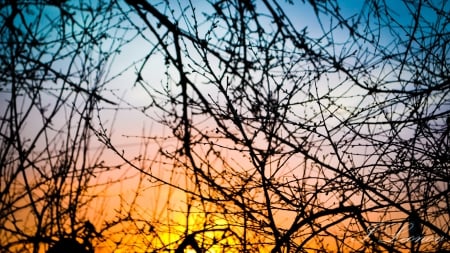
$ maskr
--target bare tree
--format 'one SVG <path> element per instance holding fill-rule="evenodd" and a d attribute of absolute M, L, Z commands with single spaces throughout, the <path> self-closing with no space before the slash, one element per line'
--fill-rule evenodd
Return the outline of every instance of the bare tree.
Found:
<path fill-rule="evenodd" d="M 342 3 L 334 1 L 310 1 L 304 4 L 279 3 L 275 1 L 212 1 L 201 7 L 190 1 L 154 5 L 146 1 L 128 1 L 145 24 L 140 36 L 151 39 L 153 48 L 147 56 L 148 60 L 157 52 L 164 57 L 167 67 L 167 86 L 159 88 L 145 80 L 146 69 L 151 67 L 151 61 L 145 61 L 137 70 L 136 84 L 148 91 L 152 105 L 161 111 L 160 121 L 171 129 L 180 142 L 176 148 L 163 152 L 183 170 L 189 170 L 199 203 L 212 203 L 219 208 L 216 212 L 228 221 L 239 219 L 232 227 L 242 240 L 239 251 L 251 251 L 248 233 L 263 233 L 272 252 L 302 251 L 309 249 L 348 251 L 363 250 L 399 251 L 410 247 L 412 251 L 448 247 L 449 232 L 448 193 L 448 130 L 449 100 L 448 52 L 445 45 L 449 42 L 448 21 L 449 6 L 445 3 L 423 1 L 398 3 L 394 8 L 381 1 L 368 1 L 350 13 L 341 8 Z M 318 21 L 311 23 L 316 32 L 303 25 L 290 8 L 308 8 Z"/>
<path fill-rule="evenodd" d="M 276 252 L 336 251 L 341 252 L 386 252 L 448 250 L 450 217 L 449 181 L 450 78 L 448 49 L 450 5 L 444 1 L 397 1 L 392 7 L 382 0 L 367 0 L 353 6 L 343 1 L 209 1 L 205 2 L 128 0 L 88 5 L 68 1 L 60 4 L 32 5 L 31 14 L 25 12 L 28 4 L 13 3 L 6 5 L 2 28 L 2 86 L 7 97 L 1 128 L 2 208 L 0 223 L 5 232 L 3 246 L 14 252 L 24 240 L 36 251 L 43 239 L 68 231 L 73 239 L 81 240 L 82 219 L 78 213 L 98 196 L 88 197 L 89 187 L 100 186 L 91 179 L 111 167 L 91 158 L 90 138 L 95 137 L 124 165 L 139 173 L 135 194 L 123 198 L 122 206 L 113 219 L 102 221 L 97 231 L 107 243 L 117 248 L 136 247 L 143 251 L 181 251 L 189 247 L 197 251 Z M 118 145 L 118 137 L 106 123 L 113 115 L 100 113 L 106 106 L 127 112 L 134 111 L 159 130 L 138 134 L 124 132 L 122 137 L 141 140 L 143 148 L 137 154 Z M 145 102 L 117 95 L 111 87 L 119 80 L 145 98 Z M 149 197 L 156 188 L 164 199 L 150 216 L 141 200 Z M 15 219 L 22 210 L 32 210 L 35 228 L 27 232 Z M 120 50 L 131 55 L 137 47 L 140 54 L 126 66 L 115 68 Z M 25 127 L 35 116 L 43 122 L 28 133 Z M 62 113 L 67 118 L 57 127 L 52 125 Z M 45 10 L 59 13 L 54 20 L 48 20 Z M 48 221 L 57 214 L 60 218 L 57 224 Z M 39 175 L 36 180 L 28 181 L 32 173 Z M 51 102 L 44 102 L 44 96 L 51 96 Z M 62 209 L 65 203 L 75 203 Z"/>
<path fill-rule="evenodd" d="M 115 45 L 118 41 L 111 44 L 106 43 L 111 27 L 115 26 L 111 3 L 99 3 L 95 6 L 81 3 L 65 3 L 61 1 L 36 2 L 22 1 L 9 1 L 1 3 L 0 30 L 0 76 L 1 97 L 0 146 L 0 252 L 40 252 L 57 241 L 66 240 L 78 241 L 87 240 L 84 244 L 89 245 L 98 235 L 86 232 L 85 226 L 92 215 L 88 213 L 95 195 L 108 187 L 95 179 L 97 174 L 108 169 L 109 164 L 101 160 L 105 147 L 94 148 L 92 125 L 102 103 L 114 106 L 115 103 L 100 95 L 108 81 L 104 76 L 109 67 L 108 60 L 114 53 Z"/>

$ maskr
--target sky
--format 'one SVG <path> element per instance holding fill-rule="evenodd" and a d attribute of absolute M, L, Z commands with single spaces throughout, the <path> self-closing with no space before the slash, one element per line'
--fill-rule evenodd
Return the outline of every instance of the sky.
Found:
<path fill-rule="evenodd" d="M 151 220 L 160 218 L 166 222 L 184 225 L 192 221 L 184 221 L 179 216 L 192 199 L 174 188 L 185 187 L 196 191 L 193 178 L 187 179 L 180 164 L 166 164 L 164 156 L 158 155 L 160 151 L 166 151 L 168 156 L 176 153 L 181 144 L 174 138 L 171 130 L 156 121 L 164 119 L 162 112 L 150 107 L 151 103 L 145 88 L 158 92 L 163 92 L 166 87 L 174 92 L 179 92 L 178 79 L 174 67 L 166 68 L 164 58 L 158 50 L 148 59 L 141 73 L 145 85 L 135 83 L 136 76 L 147 55 L 155 44 L 155 38 L 135 14 L 126 13 L 127 19 L 120 18 L 123 13 L 117 12 L 110 23 L 100 23 L 108 33 L 103 41 L 75 57 L 73 62 L 64 57 L 66 50 L 55 47 L 46 47 L 40 59 L 46 61 L 50 59 L 51 53 L 59 52 L 62 58 L 56 61 L 54 68 L 62 72 L 84 73 L 88 76 L 81 84 L 86 89 L 97 87 L 104 90 L 105 98 L 117 102 L 117 106 L 101 101 L 91 127 L 100 133 L 105 129 L 117 151 L 105 148 L 102 143 L 92 136 L 92 143 L 89 147 L 89 152 L 101 152 L 101 158 L 107 163 L 121 168 L 106 172 L 93 181 L 99 184 L 120 180 L 108 189 L 100 187 L 94 189 L 98 195 L 105 198 L 100 202 L 94 202 L 92 213 L 86 212 L 86 216 L 96 221 L 98 226 L 102 226 L 103 218 L 113 219 L 119 213 L 133 206 L 133 200 L 130 196 L 136 197 L 136 213 L 148 215 Z M 287 0 L 279 3 L 298 32 L 307 26 L 307 36 L 314 38 L 322 36 L 323 30 L 337 24 L 328 22 L 331 16 L 322 14 L 322 28 L 318 23 L 311 6 L 300 4 L 290 5 Z M 56 78 L 43 84 L 52 91 L 41 95 L 42 110 L 32 109 L 28 120 L 21 130 L 24 137 L 36 135 L 44 123 L 42 116 L 49 115 L 59 91 L 51 88 L 63 85 L 61 79 Z M 50 135 L 57 135 L 62 132 L 76 131 L 76 125 L 68 125 L 69 120 L 80 120 L 71 113 L 81 111 L 86 105 L 87 95 L 80 92 L 74 104 L 74 110 L 61 110 L 58 117 L 53 120 Z M 51 41 L 62 34 L 53 34 L 50 25 L 58 12 L 56 8 L 50 7 L 41 12 L 29 9 L 29 18 L 24 18 L 25 22 L 36 22 L 36 17 L 42 17 L 40 25 L 44 41 Z M 391 22 L 394 27 L 398 25 L 415 25 L 410 18 L 412 4 L 404 5 L 397 1 L 389 1 L 389 8 L 396 13 L 396 20 Z M 341 89 L 335 89 L 336 95 L 341 94 L 341 101 L 347 106 L 370 106 L 372 101 L 362 101 L 357 97 L 365 94 L 363 89 L 346 90 L 346 85 Z M 364 19 L 367 12 L 366 1 L 338 1 L 344 17 L 357 17 L 360 13 Z M 395 53 L 399 48 L 391 41 L 405 36 L 405 31 L 398 30 L 396 34 L 386 32 L 386 28 L 380 28 L 380 46 Z M 236 151 L 223 149 L 221 155 L 234 159 L 230 164 L 241 169 L 251 168 L 252 164 L 246 155 L 239 156 Z M 208 94 L 213 105 L 217 88 L 206 84 L 205 74 L 200 72 L 188 75 L 198 84 L 204 94 Z M 351 50 L 338 43 L 345 43 L 349 35 L 337 28 L 333 33 L 334 45 L 326 50 L 339 55 L 340 50 Z M 328 92 L 329 85 L 340 81 L 339 76 L 330 74 L 331 80 L 322 80 L 316 94 L 320 97 Z M 4 115 L 11 91 L 8 87 L 0 93 L 0 113 Z M 103 16 L 98 16 L 94 19 L 88 16 L 74 15 L 75 22 L 95 25 Z M 110 62 L 101 62 L 100 72 L 96 72 L 89 63 L 98 63 L 97 58 L 104 52 L 110 53 Z M 202 61 L 200 53 L 194 50 L 191 45 L 185 44 L 188 53 L 192 58 L 185 63 L 195 64 L 195 60 Z M 204 1 L 193 1 L 198 17 L 202 20 L 202 11 L 211 11 Z M 156 183 L 155 178 L 164 179 L 173 183 L 176 187 L 170 189 Z M 369 74 L 383 76 L 392 70 L 387 67 L 372 70 Z M 76 34 L 85 40 L 90 40 L 76 25 L 74 31 L 67 30 L 67 34 Z M 432 21 L 436 18 L 428 8 L 422 11 L 423 18 Z M 213 127 L 209 127 L 210 119 L 205 119 L 200 125 L 203 131 L 214 131 Z M 121 153 L 135 164 L 135 168 L 124 165 L 124 161 L 117 155 Z M 334 127 L 340 124 L 339 115 L 328 120 L 329 127 Z M 210 24 L 200 22 L 200 31 L 205 37 Z M 30 104 L 24 95 L 19 98 L 18 104 L 25 108 Z M 359 42 L 351 46 L 355 49 L 371 48 L 371 46 Z M 57 139 L 53 145 L 58 146 L 61 142 L 73 141 L 77 137 Z M 175 18 L 180 17 L 181 10 L 187 2 L 181 1 L 182 7 L 175 10 L 172 14 Z M 135 30 L 127 30 L 127 25 L 136 25 L 143 32 L 138 34 Z M 328 43 L 325 39 L 313 46 L 320 48 Z M 165 13 L 169 13 L 163 4 L 155 5 Z M 336 109 L 344 119 L 348 116 L 344 110 Z M 37 146 L 45 149 L 46 142 L 37 141 Z M 216 32 L 228 37 L 227 32 L 218 28 Z M 348 65 L 355 63 L 358 59 L 352 58 L 347 60 Z M 78 45 L 63 45 L 68 47 L 67 52 L 74 49 Z M 69 91 L 61 93 L 71 98 L 74 94 Z M 444 3 L 444 10 L 450 10 L 450 3 Z M 294 170 L 299 167 L 292 162 L 288 165 Z M 104 210 L 105 206 L 111 206 L 111 214 Z M 289 218 L 284 217 L 279 223 L 290 222 Z M 180 26 L 193 30 L 180 20 Z M 164 93 L 154 93 L 159 98 L 164 98 Z M 276 26 L 266 20 L 266 27 Z M 138 169 L 144 170 L 148 174 L 144 177 Z M 168 72 L 173 78 L 167 81 L 166 76 Z M 164 215 L 170 205 L 170 215 Z M 217 225 L 222 225 L 222 220 L 218 217 Z M 215 66 L 215 70 L 219 71 L 221 66 Z M 31 39 L 24 34 L 24 40 Z M 336 200 L 332 195 L 327 199 Z M 362 134 L 371 130 L 361 130 Z M 344 138 L 345 134 L 335 136 Z M 41 52 L 29 52 L 37 55 Z M 393 87 L 400 87 L 396 82 Z M 23 21 L 16 19 L 17 24 Z M 215 63 L 213 56 L 210 62 Z M 322 151 L 331 154 L 330 150 Z M 120 47 L 120 52 L 114 50 Z M 405 71 L 406 75 L 412 75 Z M 162 28 L 161 33 L 166 31 Z"/>

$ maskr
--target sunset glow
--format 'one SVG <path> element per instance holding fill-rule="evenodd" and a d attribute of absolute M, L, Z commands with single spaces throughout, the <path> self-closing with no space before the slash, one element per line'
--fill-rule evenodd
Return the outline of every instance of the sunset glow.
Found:
<path fill-rule="evenodd" d="M 141 0 L 47 1 L 6 1 L 0 8 L 0 252 L 60 253 L 61 249 L 79 253 L 162 252 L 188 253 L 257 252 L 450 252 L 450 52 L 450 2 L 441 0 L 356 1 L 196 0 L 155 1 Z"/>

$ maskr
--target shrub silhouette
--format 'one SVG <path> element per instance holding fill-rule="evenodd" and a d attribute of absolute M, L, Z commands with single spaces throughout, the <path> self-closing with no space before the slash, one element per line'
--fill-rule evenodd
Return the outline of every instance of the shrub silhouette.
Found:
<path fill-rule="evenodd" d="M 47 253 L 93 253 L 93 251 L 89 245 L 84 245 L 80 243 L 75 239 L 69 238 L 64 238 L 60 240 L 47 251 Z"/>

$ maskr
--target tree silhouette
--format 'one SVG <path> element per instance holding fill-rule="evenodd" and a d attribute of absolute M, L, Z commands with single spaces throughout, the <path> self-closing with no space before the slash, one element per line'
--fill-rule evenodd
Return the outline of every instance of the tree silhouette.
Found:
<path fill-rule="evenodd" d="M 352 5 L 342 1 L 210 1 L 204 2 L 127 0 L 86 4 L 69 1 L 41 4 L 12 2 L 2 7 L 2 84 L 5 99 L 1 127 L 2 209 L 1 224 L 6 241 L 1 241 L 3 247 L 15 252 L 22 241 L 30 241 L 35 253 L 47 239 L 67 233 L 78 239 L 77 229 L 88 219 L 78 214 L 98 197 L 88 192 L 103 183 L 91 180 L 104 177 L 114 167 L 139 173 L 134 195 L 120 195 L 121 203 L 112 218 L 99 221 L 98 232 L 112 248 L 140 247 L 141 251 L 183 250 L 189 245 L 197 251 L 208 250 L 243 252 L 297 252 L 318 251 L 363 252 L 442 251 L 450 248 L 449 178 L 450 80 L 448 45 L 450 6 L 446 1 L 397 1 L 392 5 L 380 0 L 368 0 Z M 107 124 L 113 117 L 119 124 L 130 120 L 120 114 L 139 113 L 139 121 L 149 122 L 156 130 L 135 134 L 134 123 L 122 129 Z M 92 138 L 120 162 L 120 167 L 101 163 L 103 153 L 96 153 L 97 160 L 91 158 Z M 36 230 L 26 231 L 23 224 L 12 226 L 22 210 L 31 210 Z M 155 200 L 160 206 L 149 207 L 140 200 L 154 198 L 155 194 L 144 189 L 158 189 L 167 200 Z M 137 153 L 120 145 L 120 139 L 137 139 L 143 144 Z M 118 95 L 117 83 L 137 96 Z M 41 120 L 30 130 L 24 126 L 36 118 Z M 45 15 L 46 11 L 59 14 L 55 18 Z M 108 107 L 118 114 L 103 113 Z M 174 236 L 172 240 L 162 239 L 166 235 Z M 57 222 L 50 222 L 50 217 L 58 217 Z M 144 212 L 148 209 L 165 211 Z"/>
<path fill-rule="evenodd" d="M 63 239 L 59 241 L 54 245 L 54 246 L 47 251 L 47 253 L 64 253 L 62 252 L 69 253 L 87 253 L 94 252 L 87 249 L 81 244 L 75 240 L 71 239 Z"/>
<path fill-rule="evenodd" d="M 99 192 L 105 187 L 96 179 L 97 185 L 91 182 L 97 174 L 108 169 L 108 165 L 102 160 L 103 146 L 92 152 L 92 139 L 94 135 L 91 129 L 94 119 L 99 112 L 98 103 L 102 101 L 110 105 L 116 104 L 99 95 L 104 88 L 103 73 L 108 67 L 103 65 L 113 53 L 114 47 L 103 48 L 105 39 L 104 29 L 109 30 L 113 25 L 108 23 L 114 13 L 108 11 L 112 5 L 101 5 L 95 10 L 86 5 L 78 6 L 74 3 L 8 1 L 1 3 L 0 29 L 1 87 L 0 154 L 0 246 L 2 252 L 42 252 L 54 238 L 77 238 L 79 229 L 88 218 L 88 211 L 95 192 Z"/>

